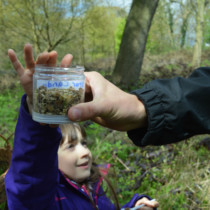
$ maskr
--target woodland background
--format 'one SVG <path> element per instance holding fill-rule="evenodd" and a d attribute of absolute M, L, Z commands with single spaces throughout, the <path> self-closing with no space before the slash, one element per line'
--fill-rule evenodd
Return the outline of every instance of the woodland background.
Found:
<path fill-rule="evenodd" d="M 7 51 L 10 47 L 15 50 L 20 60 L 24 65 L 23 49 L 24 43 L 31 43 L 34 48 L 34 57 L 44 51 L 57 50 L 59 61 L 66 53 L 71 53 L 75 56 L 73 63 L 85 66 L 86 71 L 98 71 L 121 88 L 127 91 L 140 87 L 150 80 L 160 78 L 169 78 L 177 76 L 187 77 L 197 66 L 210 66 L 210 2 L 206 0 L 143 0 L 123 1 L 117 7 L 112 0 L 24 0 L 17 1 L 12 0 L 0 0 L 0 102 L 1 106 L 0 117 L 0 134 L 9 140 L 10 145 L 13 146 L 13 135 L 18 115 L 20 100 L 23 92 L 15 72 L 12 68 L 7 55 Z M 87 120 L 84 125 L 88 134 L 88 141 L 97 163 L 111 163 L 112 167 L 110 178 L 115 187 L 121 204 L 130 199 L 134 193 L 145 193 L 158 200 L 160 204 L 159 209 L 210 209 L 210 148 L 208 135 L 200 135 L 179 143 L 158 147 L 149 146 L 142 148 L 138 148 L 131 143 L 126 134 L 101 127 Z M 8 168 L 8 164 L 0 153 L 0 175 Z M 7 148 L 7 144 L 0 138 L 0 148 Z M 0 209 L 4 209 L 6 202 L 0 203 Z M 0 200 L 4 197 L 0 193 Z"/>

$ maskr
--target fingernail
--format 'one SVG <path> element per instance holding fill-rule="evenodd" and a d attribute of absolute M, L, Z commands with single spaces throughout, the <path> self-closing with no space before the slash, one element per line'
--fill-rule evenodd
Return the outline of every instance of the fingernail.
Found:
<path fill-rule="evenodd" d="M 71 111 L 72 120 L 76 121 L 80 121 L 81 117 L 81 111 L 79 109 L 75 108 L 74 107 Z"/>
<path fill-rule="evenodd" d="M 8 53 L 10 52 L 14 52 L 13 51 L 12 49 L 8 49 Z"/>

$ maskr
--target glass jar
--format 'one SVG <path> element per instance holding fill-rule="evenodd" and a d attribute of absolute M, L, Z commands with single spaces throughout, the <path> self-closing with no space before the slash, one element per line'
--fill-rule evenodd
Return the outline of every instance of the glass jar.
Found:
<path fill-rule="evenodd" d="M 32 116 L 33 120 L 38 122 L 50 124 L 61 124 L 70 122 L 67 115 L 68 110 L 71 106 L 75 105 L 84 101 L 85 84 L 84 67 L 79 66 L 75 66 L 67 68 L 57 67 L 50 67 L 42 65 L 35 65 L 35 72 L 33 76 L 33 105 Z"/>

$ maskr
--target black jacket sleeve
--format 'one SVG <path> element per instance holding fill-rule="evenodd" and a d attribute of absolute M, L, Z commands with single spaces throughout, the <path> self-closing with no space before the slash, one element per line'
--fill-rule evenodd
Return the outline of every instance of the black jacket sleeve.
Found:
<path fill-rule="evenodd" d="M 155 145 L 162 145 L 180 141 L 197 134 L 210 134 L 210 67 L 201 67 L 203 68 L 196 69 L 188 78 L 178 77 L 170 79 L 162 79 L 154 80 L 144 85 L 142 89 L 139 89 L 132 92 L 134 94 L 144 103 L 148 118 L 148 127 L 128 131 L 129 138 L 138 146 Z"/>

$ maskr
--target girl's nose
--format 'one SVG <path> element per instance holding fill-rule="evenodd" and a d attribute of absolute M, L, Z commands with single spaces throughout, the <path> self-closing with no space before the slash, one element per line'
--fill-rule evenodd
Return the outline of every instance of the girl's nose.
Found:
<path fill-rule="evenodd" d="M 80 155 L 80 158 L 84 158 L 89 157 L 90 153 L 89 149 L 80 144 L 79 149 L 79 151 L 78 151 Z"/>

